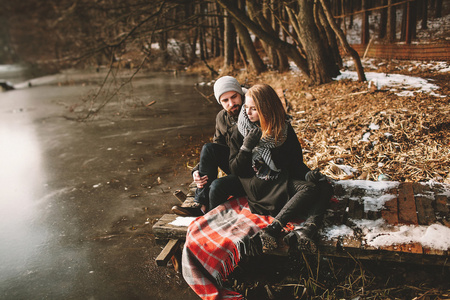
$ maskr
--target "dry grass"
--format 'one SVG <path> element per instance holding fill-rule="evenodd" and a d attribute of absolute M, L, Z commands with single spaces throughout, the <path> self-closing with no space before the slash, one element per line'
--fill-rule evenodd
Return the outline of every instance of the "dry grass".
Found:
<path fill-rule="evenodd" d="M 328 259 L 317 256 L 303 256 L 288 260 L 277 257 L 265 257 L 253 260 L 243 261 L 229 278 L 231 287 L 245 296 L 247 300 L 281 299 L 285 300 L 296 299 L 415 299 L 450 299 L 450 286 L 447 281 L 449 268 L 431 266 L 409 265 L 405 263 L 387 263 L 371 261 L 358 261 L 354 259 Z"/>

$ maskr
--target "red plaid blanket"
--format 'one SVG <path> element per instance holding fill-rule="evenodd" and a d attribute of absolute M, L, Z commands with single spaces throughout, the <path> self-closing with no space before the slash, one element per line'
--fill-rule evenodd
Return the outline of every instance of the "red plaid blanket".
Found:
<path fill-rule="evenodd" d="M 243 299 L 242 295 L 234 291 L 222 287 L 222 283 L 237 265 L 243 255 L 247 254 L 246 244 L 243 238 L 251 236 L 272 222 L 273 218 L 269 216 L 264 216 L 252 214 L 248 206 L 246 197 L 233 199 L 209 212 L 205 215 L 197 218 L 190 225 L 188 229 L 182 257 L 182 267 L 183 277 L 193 290 L 203 299 Z"/>

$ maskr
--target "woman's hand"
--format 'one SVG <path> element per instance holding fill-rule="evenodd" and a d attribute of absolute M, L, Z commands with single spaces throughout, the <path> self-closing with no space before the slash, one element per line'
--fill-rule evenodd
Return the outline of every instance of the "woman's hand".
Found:
<path fill-rule="evenodd" d="M 305 176 L 306 181 L 312 182 L 316 184 L 321 181 L 327 181 L 327 177 L 321 173 L 320 172 L 318 168 L 314 170 L 308 172 Z"/>
<path fill-rule="evenodd" d="M 248 132 L 247 136 L 244 138 L 242 147 L 240 148 L 243 150 L 249 152 L 251 152 L 256 146 L 259 142 L 261 138 L 262 134 L 262 133 L 259 127 L 256 127 L 254 128 Z"/>

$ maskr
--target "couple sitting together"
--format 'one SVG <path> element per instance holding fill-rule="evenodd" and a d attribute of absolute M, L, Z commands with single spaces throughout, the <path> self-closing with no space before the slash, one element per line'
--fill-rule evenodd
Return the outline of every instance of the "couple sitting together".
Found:
<path fill-rule="evenodd" d="M 201 216 L 229 200 L 231 195 L 235 198 L 246 196 L 251 213 L 264 216 L 272 216 L 272 222 L 256 233 L 251 239 L 256 242 L 257 252 L 262 253 L 263 250 L 272 250 L 278 247 L 277 241 L 288 222 L 296 220 L 305 220 L 300 228 L 292 231 L 284 237 L 284 241 L 292 248 L 302 251 L 313 252 L 317 251 L 315 238 L 333 193 L 333 189 L 327 178 L 317 170 L 311 170 L 304 164 L 301 145 L 290 123 L 291 119 L 274 89 L 270 86 L 265 84 L 254 85 L 245 92 L 236 79 L 230 76 L 225 76 L 218 79 L 214 86 L 214 95 L 223 108 L 218 114 L 216 120 L 216 129 L 212 143 L 205 144 L 200 155 L 200 161 L 193 171 L 193 177 L 197 187 L 195 196 L 196 206 L 190 207 L 173 206 L 172 211 L 180 216 Z M 218 168 L 228 175 L 218 178 Z"/>

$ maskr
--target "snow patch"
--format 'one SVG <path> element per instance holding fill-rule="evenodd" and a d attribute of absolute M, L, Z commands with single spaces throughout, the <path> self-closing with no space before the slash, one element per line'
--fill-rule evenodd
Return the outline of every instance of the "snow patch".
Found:
<path fill-rule="evenodd" d="M 387 224 L 385 220 L 381 218 L 376 220 L 358 219 L 350 219 L 351 227 L 347 225 L 335 225 L 326 227 L 322 229 L 321 233 L 327 240 L 351 238 L 355 236 L 355 230 L 362 233 L 364 237 L 363 243 L 368 246 L 378 248 L 382 247 L 400 245 L 417 243 L 426 248 L 445 251 L 450 250 L 450 228 L 438 223 L 432 224 L 427 226 L 419 225 L 395 225 Z M 349 200 L 358 201 L 364 204 L 364 211 L 377 211 L 381 210 L 386 202 L 396 197 L 396 195 L 390 194 L 386 194 L 386 191 L 398 187 L 399 182 L 387 181 L 347 180 L 343 180 L 336 182 L 351 195 L 354 194 L 358 195 L 358 192 L 354 193 L 355 188 L 364 190 L 364 194 L 360 197 L 356 196 L 352 196 Z M 434 199 L 433 195 L 444 195 L 450 198 L 450 186 L 445 184 L 430 181 L 422 184 L 433 187 L 435 193 L 424 191 L 420 196 Z"/>
<path fill-rule="evenodd" d="M 422 245 L 423 247 L 438 250 L 446 251 L 450 249 L 450 228 L 438 223 L 429 226 L 415 225 L 405 225 L 395 226 L 386 224 L 383 219 L 373 220 L 364 220 L 353 220 L 354 224 L 362 231 L 365 236 L 364 243 L 368 246 L 377 248 L 398 245 L 417 243 Z M 341 225 L 339 226 L 333 225 L 322 230 L 322 235 L 329 240 L 346 238 L 350 238 L 354 236 L 354 232 L 348 225 Z"/>
<path fill-rule="evenodd" d="M 173 221 L 168 224 L 170 225 L 182 227 L 186 227 L 190 225 L 196 218 L 197 217 L 183 217 L 179 216 Z"/>
<path fill-rule="evenodd" d="M 448 97 L 445 95 L 440 95 L 434 92 L 436 90 L 440 87 L 430 82 L 427 80 L 419 77 L 415 77 L 406 75 L 396 74 L 390 74 L 371 72 L 365 72 L 366 78 L 369 82 L 376 82 L 377 87 L 380 89 L 387 89 L 393 92 L 399 96 L 413 96 L 417 93 L 427 93 L 433 96 L 440 97 Z M 350 79 L 355 81 L 359 79 L 356 71 L 341 71 L 341 75 L 340 75 L 333 79 L 337 80 Z"/>
<path fill-rule="evenodd" d="M 351 196 L 354 190 L 359 189 L 364 191 L 364 196 L 358 197 L 354 196 L 350 197 L 350 200 L 359 202 L 363 204 L 365 212 L 372 211 L 378 211 L 384 208 L 384 204 L 388 201 L 393 199 L 397 196 L 393 194 L 387 194 L 386 192 L 394 188 L 398 187 L 399 182 L 387 181 L 380 181 L 358 180 L 343 180 L 338 183 L 347 191 Z"/>

